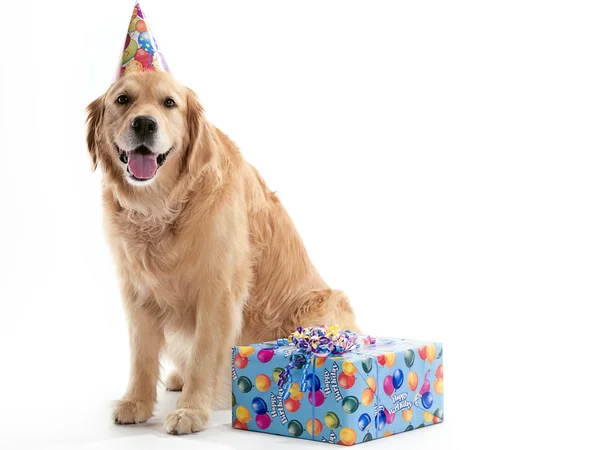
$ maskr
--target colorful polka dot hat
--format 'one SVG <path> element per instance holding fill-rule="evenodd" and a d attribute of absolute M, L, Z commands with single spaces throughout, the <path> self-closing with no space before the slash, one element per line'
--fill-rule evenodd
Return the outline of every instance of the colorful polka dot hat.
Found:
<path fill-rule="evenodd" d="M 146 16 L 137 2 L 132 13 L 124 45 L 122 56 L 113 81 L 116 81 L 125 75 L 136 72 L 161 71 L 170 72 L 166 62 L 159 50 L 158 45 L 148 25 Z"/>

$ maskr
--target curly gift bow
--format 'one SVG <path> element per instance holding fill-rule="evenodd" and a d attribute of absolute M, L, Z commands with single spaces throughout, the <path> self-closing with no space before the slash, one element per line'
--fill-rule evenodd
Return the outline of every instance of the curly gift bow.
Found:
<path fill-rule="evenodd" d="M 357 349 L 361 344 L 357 334 L 348 330 L 340 332 L 338 325 L 326 326 L 325 325 L 305 328 L 300 327 L 286 339 L 278 339 L 279 346 L 293 344 L 296 348 L 292 355 L 292 360 L 279 375 L 278 386 L 283 389 L 283 400 L 287 400 L 291 396 L 290 388 L 293 383 L 291 369 L 303 368 L 302 377 L 300 383 L 300 392 L 308 391 L 307 377 L 317 357 L 327 356 L 331 354 L 342 354 Z M 374 344 L 374 338 L 367 337 L 362 340 L 367 344 Z"/>

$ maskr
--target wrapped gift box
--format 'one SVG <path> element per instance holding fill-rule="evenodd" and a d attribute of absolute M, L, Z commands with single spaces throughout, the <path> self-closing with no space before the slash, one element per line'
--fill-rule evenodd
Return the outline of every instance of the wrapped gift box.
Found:
<path fill-rule="evenodd" d="M 288 395 L 278 384 L 279 376 L 292 359 L 298 356 L 296 347 L 288 343 L 269 342 L 232 348 L 232 424 L 235 428 L 338 444 L 352 445 L 439 423 L 444 420 L 443 401 L 443 367 L 442 344 L 435 342 L 377 337 L 375 344 L 363 345 L 352 351 L 338 355 L 315 357 L 305 377 L 304 393 L 301 389 L 303 371 L 300 367 L 291 371 L 292 381 Z"/>

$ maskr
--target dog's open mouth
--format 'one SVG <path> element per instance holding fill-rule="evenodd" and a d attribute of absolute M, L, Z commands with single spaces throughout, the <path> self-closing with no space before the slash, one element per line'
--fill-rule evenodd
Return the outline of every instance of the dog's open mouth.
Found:
<path fill-rule="evenodd" d="M 117 146 L 115 145 L 119 154 L 119 158 L 123 163 L 127 165 L 127 171 L 130 177 L 136 180 L 143 181 L 151 179 L 156 175 L 157 171 L 164 163 L 171 150 L 161 154 L 153 152 L 147 147 L 142 145 L 131 151 L 122 150 Z"/>

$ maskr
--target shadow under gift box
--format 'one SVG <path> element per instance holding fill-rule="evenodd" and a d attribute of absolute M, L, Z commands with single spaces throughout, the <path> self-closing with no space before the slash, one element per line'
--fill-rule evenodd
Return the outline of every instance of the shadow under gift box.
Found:
<path fill-rule="evenodd" d="M 377 337 L 375 344 L 363 346 L 348 353 L 316 358 L 307 376 L 306 392 L 300 392 L 301 367 L 291 371 L 293 382 L 288 400 L 284 400 L 284 391 L 276 385 L 280 374 L 294 356 L 294 345 L 278 346 L 276 341 L 234 347 L 232 353 L 232 424 L 235 428 L 338 444 L 352 445 L 443 422 L 443 357 L 442 344 L 426 341 Z"/>

